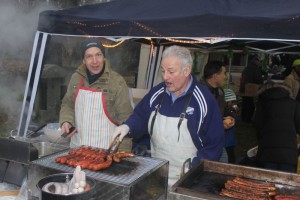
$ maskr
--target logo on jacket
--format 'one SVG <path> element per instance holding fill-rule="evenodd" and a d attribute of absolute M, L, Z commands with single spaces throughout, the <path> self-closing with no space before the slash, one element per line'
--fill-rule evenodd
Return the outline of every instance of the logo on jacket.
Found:
<path fill-rule="evenodd" d="M 188 107 L 186 111 L 186 112 L 188 115 L 192 115 L 194 112 L 194 108 L 192 107 Z"/>

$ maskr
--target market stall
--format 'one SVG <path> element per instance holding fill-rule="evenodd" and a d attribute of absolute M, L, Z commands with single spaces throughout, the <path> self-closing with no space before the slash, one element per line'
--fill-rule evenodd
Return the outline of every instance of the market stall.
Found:
<path fill-rule="evenodd" d="M 214 1 L 205 0 L 201 1 L 194 0 L 184 4 L 181 0 L 171 1 L 143 1 L 142 5 L 139 0 L 126 0 L 99 4 L 88 5 L 74 8 L 59 10 L 49 10 L 40 13 L 37 31 L 35 38 L 25 93 L 25 97 L 31 96 L 27 118 L 24 117 L 26 98 L 24 98 L 22 111 L 18 130 L 21 135 L 28 128 L 36 93 L 44 57 L 44 53 L 51 36 L 58 35 L 69 37 L 76 36 L 80 37 L 85 36 L 103 37 L 117 44 L 125 40 L 132 40 L 148 44 L 152 46 L 148 61 L 146 83 L 147 88 L 151 88 L 155 82 L 162 50 L 166 46 L 174 44 L 182 45 L 193 48 L 201 49 L 206 52 L 219 50 L 221 48 L 250 48 L 269 52 L 291 48 L 290 51 L 295 51 L 299 45 L 299 38 L 300 30 L 297 26 L 299 22 L 300 2 L 296 0 L 281 1 L 245 1 L 241 2 L 220 0 Z"/>
<path fill-rule="evenodd" d="M 300 31 L 299 26 L 300 2 L 296 0 L 260 1 L 247 0 L 242 2 L 217 0 L 218 1 L 202 0 L 204 1 L 194 0 L 185 3 L 179 0 L 169 0 L 165 1 L 153 0 L 142 1 L 136 0 L 118 0 L 108 3 L 90 5 L 68 9 L 43 11 L 40 15 L 37 31 L 35 37 L 22 108 L 17 135 L 25 138 L 31 120 L 41 75 L 43 70 L 44 55 L 51 38 L 58 35 L 64 37 L 95 37 L 104 38 L 116 44 L 126 40 L 131 40 L 150 45 L 151 49 L 147 65 L 147 76 L 145 80 L 148 89 L 154 85 L 162 51 L 165 47 L 173 44 L 182 45 L 195 49 L 201 49 L 208 52 L 217 50 L 234 41 L 242 42 L 244 45 L 235 45 L 235 48 L 249 47 L 253 41 L 263 41 L 270 44 L 266 51 L 273 51 L 272 45 L 276 44 L 287 45 L 275 48 L 279 50 L 289 48 L 297 49 L 300 43 Z M 136 157 L 132 162 L 136 164 L 132 172 L 125 171 L 131 166 L 129 161 L 124 163 L 124 169 L 119 166 L 112 166 L 112 169 L 120 170 L 122 174 L 112 175 L 110 171 L 96 172 L 87 171 L 87 175 L 108 187 L 98 189 L 100 193 L 109 188 L 117 188 L 106 195 L 113 200 L 115 194 L 125 195 L 128 199 L 137 192 L 144 191 L 137 189 L 140 183 L 147 184 L 152 177 L 160 176 L 164 177 L 166 165 L 165 161 L 158 161 L 153 158 Z M 30 160 L 28 167 L 29 186 L 32 196 L 36 196 L 36 182 L 43 177 L 53 174 L 65 172 L 72 172 L 73 168 L 59 165 L 54 162 L 56 156 L 67 152 L 63 150 L 56 154 L 52 154 L 42 158 Z M 154 199 L 165 198 L 165 190 L 152 198 Z M 224 167 L 235 167 L 224 163 Z M 250 46 L 254 50 L 259 47 Z M 257 173 L 258 169 L 250 169 Z M 29 95 L 31 100 L 26 100 Z M 130 181 L 130 177 L 136 178 Z"/>

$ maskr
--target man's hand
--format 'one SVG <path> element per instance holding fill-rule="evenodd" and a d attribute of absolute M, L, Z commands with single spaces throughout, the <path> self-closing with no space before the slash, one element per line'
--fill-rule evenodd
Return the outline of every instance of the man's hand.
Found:
<path fill-rule="evenodd" d="M 61 133 L 67 133 L 67 138 L 68 138 L 72 137 L 76 132 L 77 134 L 77 130 L 75 127 L 74 131 L 73 129 L 71 133 L 68 132 L 70 132 L 70 128 L 73 126 L 68 122 L 64 122 L 61 127 Z"/>
<path fill-rule="evenodd" d="M 122 141 L 124 137 L 128 134 L 129 130 L 129 126 L 125 124 L 121 125 L 115 128 L 113 135 L 113 141 L 120 133 L 119 140 Z"/>
<path fill-rule="evenodd" d="M 235 119 L 234 118 L 230 116 L 227 116 L 223 118 L 223 120 L 224 128 L 227 129 L 232 128 L 235 124 Z"/>

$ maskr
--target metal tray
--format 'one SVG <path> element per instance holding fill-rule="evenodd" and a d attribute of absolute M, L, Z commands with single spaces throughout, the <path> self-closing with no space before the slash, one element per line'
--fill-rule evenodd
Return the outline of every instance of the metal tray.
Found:
<path fill-rule="evenodd" d="M 128 185 L 132 184 L 149 172 L 157 169 L 164 165 L 166 161 L 159 159 L 136 156 L 132 158 L 123 158 L 121 162 L 117 164 L 113 163 L 110 168 L 98 171 L 94 171 L 86 169 L 82 170 L 86 172 L 86 175 L 91 177 L 97 180 L 110 182 L 121 185 Z M 55 161 L 55 157 L 67 155 L 69 150 L 65 150 L 33 161 L 32 160 L 32 164 L 39 165 L 45 167 L 63 171 L 63 172 L 67 172 L 71 173 L 74 172 L 74 168 L 67 165 L 56 163 Z"/>
<path fill-rule="evenodd" d="M 235 177 L 240 177 L 250 179 L 254 181 L 274 183 L 277 188 L 277 194 L 293 194 L 300 195 L 300 175 L 296 174 L 262 169 L 258 168 L 223 163 L 205 160 L 204 160 L 189 171 L 178 180 L 171 188 L 169 196 L 171 200 L 185 200 L 212 199 L 231 199 L 219 195 L 220 192 L 224 185 L 227 180 L 231 180 Z"/>

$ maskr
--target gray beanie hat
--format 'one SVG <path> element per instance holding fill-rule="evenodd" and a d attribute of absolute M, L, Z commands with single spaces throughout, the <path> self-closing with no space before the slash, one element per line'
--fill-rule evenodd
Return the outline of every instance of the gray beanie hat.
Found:
<path fill-rule="evenodd" d="M 101 51 L 105 58 L 105 49 L 100 40 L 98 39 L 93 38 L 89 38 L 85 40 L 84 40 L 81 45 L 82 58 L 83 56 L 84 58 L 85 52 L 86 50 L 92 47 L 98 47 Z"/>

